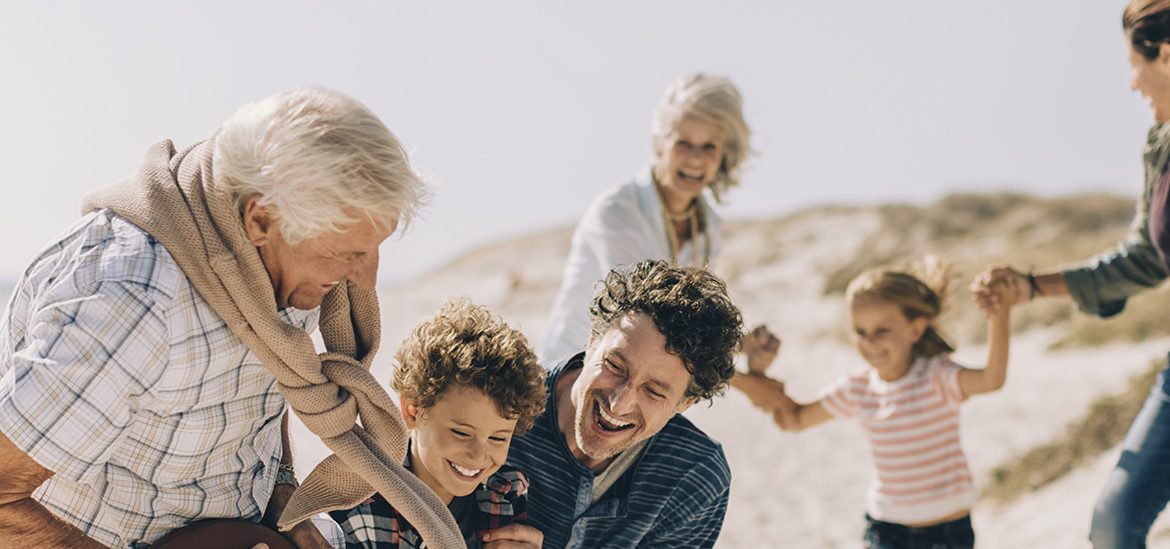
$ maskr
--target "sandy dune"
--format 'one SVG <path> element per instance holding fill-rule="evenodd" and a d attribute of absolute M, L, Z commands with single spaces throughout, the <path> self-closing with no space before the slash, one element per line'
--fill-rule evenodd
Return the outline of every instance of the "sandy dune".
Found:
<path fill-rule="evenodd" d="M 890 258 L 962 243 L 957 261 L 977 265 L 1010 260 L 1010 250 L 1052 243 L 1052 233 L 1034 233 L 1037 243 L 1019 242 L 1024 229 L 979 225 L 982 236 L 955 235 L 953 227 L 924 236 L 890 228 L 889 214 L 875 209 L 828 209 L 778 219 L 729 224 L 725 251 L 716 270 L 726 278 L 749 323 L 767 322 L 785 340 L 781 356 L 770 373 L 785 380 L 796 399 L 812 399 L 825 384 L 862 364 L 846 340 L 841 294 L 825 291 L 833 275 L 883 249 Z M 686 414 L 724 446 L 733 470 L 732 500 L 719 547 L 858 547 L 869 469 L 861 427 L 841 420 L 800 434 L 782 433 L 739 394 L 731 393 L 708 406 L 694 406 Z M 1170 337 L 1152 335 L 1137 343 L 1115 343 L 1050 352 L 1049 345 L 1067 332 L 1064 321 L 1032 329 L 1014 338 L 1008 384 L 1001 392 L 972 399 L 963 412 L 963 443 L 980 486 L 985 485 L 990 469 L 1061 434 L 1098 396 L 1120 392 L 1130 378 L 1170 351 Z M 411 283 L 383 289 L 384 345 L 375 367 L 377 377 L 387 380 L 392 352 L 411 327 L 450 296 L 464 295 L 487 305 L 538 343 L 567 250 L 569 230 L 559 230 L 485 247 Z M 1116 457 L 1116 450 L 1054 483 L 1000 508 L 981 502 L 975 510 L 975 524 L 981 547 L 1089 547 L 1086 538 L 1093 501 Z M 980 320 L 969 305 L 960 306 L 957 361 L 970 366 L 982 365 L 985 349 L 977 343 Z M 323 447 L 301 426 L 296 426 L 298 469 L 303 472 L 325 455 Z M 1069 216 L 1067 200 L 1045 215 L 1042 202 L 1029 203 L 1026 215 L 1014 210 L 983 217 L 1036 223 L 1036 215 Z M 1110 239 L 1120 236 L 1127 220 L 1125 201 L 1114 199 L 1119 210 L 1091 228 Z M 1151 545 L 1170 547 L 1170 520 L 1158 523 Z"/>

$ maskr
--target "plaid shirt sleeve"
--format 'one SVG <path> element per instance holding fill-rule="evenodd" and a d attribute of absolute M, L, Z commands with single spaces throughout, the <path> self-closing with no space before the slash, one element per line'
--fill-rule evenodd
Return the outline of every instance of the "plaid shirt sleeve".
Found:
<path fill-rule="evenodd" d="M 80 283 L 86 277 L 66 278 L 30 305 L 27 332 L 19 347 L 10 355 L 11 363 L 0 369 L 0 430 L 30 457 L 57 475 L 80 483 L 93 484 L 131 420 L 131 411 L 135 398 L 154 382 L 145 372 L 160 376 L 168 353 L 167 328 L 147 285 L 133 281 Z"/>
<path fill-rule="evenodd" d="M 523 524 L 527 522 L 527 497 L 529 485 L 529 479 L 522 471 L 505 465 L 485 481 L 475 492 L 476 504 L 478 509 L 477 530 L 481 532 L 509 525 L 515 522 Z"/>

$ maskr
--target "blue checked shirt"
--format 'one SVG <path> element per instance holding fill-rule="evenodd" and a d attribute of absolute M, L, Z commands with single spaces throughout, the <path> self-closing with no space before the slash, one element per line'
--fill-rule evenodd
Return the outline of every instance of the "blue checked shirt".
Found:
<path fill-rule="evenodd" d="M 728 503 L 731 475 L 721 446 L 680 415 L 676 415 L 650 439 L 635 462 L 596 503 L 590 503 L 594 474 L 571 455 L 557 421 L 556 383 L 564 371 L 582 367 L 582 353 L 553 368 L 548 377 L 548 404 L 530 431 L 512 440 L 507 464 L 524 471 L 531 483 L 528 495 L 528 524 L 544 532 L 544 549 L 577 548 L 708 548 L 713 546 L 722 526 Z"/>
<path fill-rule="evenodd" d="M 46 508 L 94 539 L 111 547 L 140 547 L 193 520 L 217 517 L 260 518 L 271 494 L 281 453 L 280 418 L 286 404 L 270 374 L 197 293 L 166 250 L 149 235 L 123 219 L 104 211 L 89 215 L 35 260 L 22 278 L 0 324 L 0 431 L 40 464 L 56 474 L 33 494 Z M 315 331 L 318 312 L 288 309 L 282 313 L 289 324 Z"/>

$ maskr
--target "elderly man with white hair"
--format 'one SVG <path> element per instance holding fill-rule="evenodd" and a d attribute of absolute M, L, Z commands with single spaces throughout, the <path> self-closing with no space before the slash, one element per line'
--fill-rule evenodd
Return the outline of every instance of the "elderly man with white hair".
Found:
<path fill-rule="evenodd" d="M 435 546 L 446 543 L 454 524 L 437 499 L 400 466 L 406 442 L 392 402 L 368 372 L 379 334 L 375 282 L 380 244 L 411 219 L 426 191 L 397 139 L 368 108 L 340 92 L 301 87 L 244 107 L 211 138 L 178 152 L 168 140 L 151 147 L 133 178 L 87 197 L 84 217 L 36 258 L 22 276 L 0 328 L 0 547 L 145 547 L 178 528 L 203 519 L 232 518 L 274 524 L 284 511 L 284 534 L 300 547 L 323 547 L 331 542 L 287 505 L 295 487 L 287 429 L 286 402 L 336 454 L 330 472 L 337 485 L 356 493 L 368 490 L 413 502 L 413 517 Z M 328 352 L 318 355 L 309 334 L 319 327 Z"/>

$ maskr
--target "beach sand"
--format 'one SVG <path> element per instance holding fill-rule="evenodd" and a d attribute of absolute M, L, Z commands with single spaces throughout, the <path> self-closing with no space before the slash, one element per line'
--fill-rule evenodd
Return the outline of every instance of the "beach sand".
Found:
<path fill-rule="evenodd" d="M 709 405 L 695 405 L 685 414 L 722 444 L 734 472 L 730 504 L 718 548 L 792 547 L 797 548 L 857 547 L 860 543 L 869 466 L 862 429 L 854 422 L 835 421 L 802 433 L 783 433 L 739 393 L 731 392 Z M 826 273 L 864 251 L 874 240 L 862 236 L 882 225 L 874 211 L 806 215 L 779 233 L 740 227 L 730 231 L 717 271 L 725 277 L 749 324 L 765 322 L 785 341 L 780 357 L 769 372 L 785 381 L 796 400 L 810 400 L 842 374 L 864 365 L 847 341 L 844 307 L 840 293 L 825 295 Z M 1040 327 L 1013 338 L 1007 385 L 1001 391 L 973 398 L 962 411 L 962 441 L 979 488 L 987 484 L 990 470 L 1035 446 L 1056 439 L 1100 396 L 1122 392 L 1131 377 L 1147 370 L 1170 349 L 1170 337 L 1052 351 L 1049 345 L 1064 333 L 1060 327 Z M 408 331 L 449 297 L 464 295 L 486 305 L 538 344 L 566 254 L 569 230 L 559 230 L 485 247 L 415 281 L 381 290 L 385 336 L 373 373 L 388 381 L 392 354 Z M 981 500 L 972 513 L 980 548 L 1050 547 L 1063 549 L 1089 547 L 1087 536 L 1093 502 L 1118 454 L 1116 448 L 1044 488 L 1000 507 Z M 297 467 L 301 475 L 327 454 L 321 443 L 294 421 Z M 961 342 L 954 359 L 967 366 L 981 366 L 985 357 L 984 346 Z M 1153 547 L 1170 547 L 1170 521 L 1164 517 L 1156 525 L 1151 541 Z M 999 240 L 980 243 L 984 250 L 1008 247 Z M 852 227 L 852 239 L 831 229 L 842 226 Z"/>

